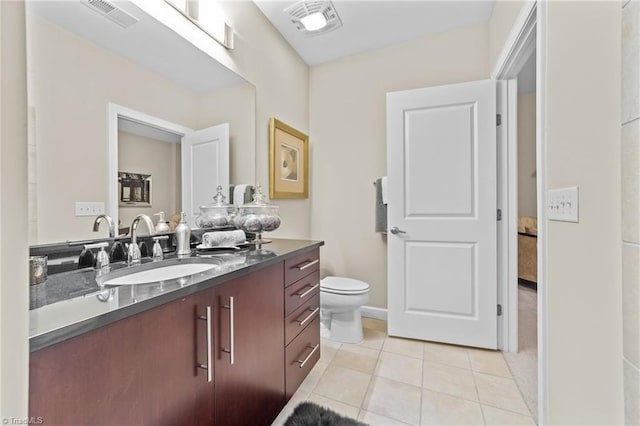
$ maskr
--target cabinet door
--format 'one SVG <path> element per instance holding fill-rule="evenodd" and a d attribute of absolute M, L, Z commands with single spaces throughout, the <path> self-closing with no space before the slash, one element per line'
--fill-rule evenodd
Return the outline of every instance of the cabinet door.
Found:
<path fill-rule="evenodd" d="M 214 421 L 213 411 L 214 385 L 207 381 L 207 371 L 196 367 L 196 363 L 207 364 L 207 343 L 206 322 L 196 317 L 206 313 L 206 306 L 212 306 L 214 290 L 207 290 L 127 318 L 63 342 L 32 353 L 30 357 L 30 383 L 29 416 L 42 416 L 47 424 L 105 425 L 109 424 L 134 425 L 211 425 Z"/>
<path fill-rule="evenodd" d="M 216 423 L 220 425 L 269 425 L 278 414 L 285 403 L 284 364 L 284 336 L 283 319 L 284 305 L 283 264 L 280 263 L 231 281 L 216 288 L 216 316 L 217 320 L 215 345 L 215 411 Z"/>

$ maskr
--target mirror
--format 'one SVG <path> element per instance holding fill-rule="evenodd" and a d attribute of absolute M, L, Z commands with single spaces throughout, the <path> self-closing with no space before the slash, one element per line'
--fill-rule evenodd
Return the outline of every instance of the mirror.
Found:
<path fill-rule="evenodd" d="M 29 241 L 31 245 L 100 238 L 108 236 L 106 227 L 97 233 L 92 232 L 93 222 L 101 208 L 109 212 L 109 186 L 118 182 L 107 182 L 109 157 L 115 154 L 108 149 L 108 104 L 113 103 L 195 131 L 229 122 L 229 183 L 234 184 L 253 184 L 255 180 L 255 87 L 129 2 L 118 2 L 117 6 L 138 20 L 126 29 L 87 6 L 85 1 L 33 1 L 27 0 L 27 59 L 29 115 Z M 136 211 L 151 215 L 164 209 L 168 220 L 180 207 L 179 181 L 170 183 L 156 171 L 148 172 L 146 163 L 165 152 L 179 163 L 174 142 L 163 142 L 162 138 L 152 137 L 135 148 L 118 150 L 118 156 L 126 155 L 126 163 L 118 171 L 132 174 L 152 175 L 150 206 L 135 205 Z M 136 133 L 119 127 L 118 143 L 126 143 Z M 160 207 L 157 202 L 164 197 L 173 199 L 174 207 Z M 121 226 L 127 228 L 132 216 L 122 213 Z M 166 175 L 180 176 L 175 169 Z M 173 144 L 173 149 L 167 149 L 166 144 Z"/>

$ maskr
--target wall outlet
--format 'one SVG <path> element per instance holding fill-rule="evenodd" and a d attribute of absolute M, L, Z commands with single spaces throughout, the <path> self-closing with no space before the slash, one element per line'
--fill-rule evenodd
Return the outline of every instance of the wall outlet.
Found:
<path fill-rule="evenodd" d="M 548 194 L 548 216 L 549 220 L 571 222 L 579 223 L 578 216 L 579 199 L 578 196 L 578 187 L 569 187 L 550 190 Z"/>
<path fill-rule="evenodd" d="M 104 202 L 75 202 L 75 217 L 84 216 L 97 216 L 105 213 L 105 207 Z"/>

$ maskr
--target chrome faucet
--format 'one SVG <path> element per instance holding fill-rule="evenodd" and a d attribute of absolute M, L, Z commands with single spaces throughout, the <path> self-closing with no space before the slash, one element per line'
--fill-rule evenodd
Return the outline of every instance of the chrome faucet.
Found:
<path fill-rule="evenodd" d="M 154 226 L 152 221 L 148 215 L 140 214 L 135 216 L 132 222 L 131 227 L 131 242 L 128 246 L 127 259 L 129 265 L 134 264 L 140 263 L 141 256 L 140 249 L 137 243 L 137 234 L 136 232 L 138 224 L 142 219 L 145 222 L 149 230 L 149 235 L 154 235 Z"/>
<path fill-rule="evenodd" d="M 105 214 L 101 214 L 95 218 L 93 226 L 93 232 L 98 232 L 100 223 L 104 220 L 106 221 L 108 225 L 109 235 L 110 238 L 114 238 L 116 236 L 115 233 L 115 224 L 113 220 L 109 215 Z"/>

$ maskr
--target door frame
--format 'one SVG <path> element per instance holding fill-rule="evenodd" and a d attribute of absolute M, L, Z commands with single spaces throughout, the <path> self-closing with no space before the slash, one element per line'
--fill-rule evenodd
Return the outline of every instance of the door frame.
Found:
<path fill-rule="evenodd" d="M 538 421 L 541 426 L 548 423 L 547 329 L 548 325 L 547 310 L 546 274 L 547 255 L 546 244 L 547 239 L 546 212 L 546 137 L 545 93 L 546 23 L 547 6 L 544 1 L 537 0 L 524 3 L 505 42 L 491 74 L 491 78 L 504 81 L 515 78 L 535 47 L 536 50 L 536 158 L 537 180 L 537 223 L 538 235 L 537 258 L 537 302 L 538 382 Z M 508 261 L 499 264 L 498 283 L 503 296 L 502 302 L 504 315 L 500 319 L 503 332 L 498 336 L 503 345 L 503 350 L 517 351 L 517 211 L 517 157 L 513 149 L 505 155 L 507 160 L 499 163 L 499 173 L 507 179 L 506 185 L 498 183 L 503 199 L 508 201 L 502 206 L 506 219 L 506 228 L 499 249 L 499 257 Z M 513 126 L 517 109 L 506 107 L 504 121 L 508 128 Z M 517 142 L 517 135 L 507 129 L 508 139 L 505 149 Z"/>
<path fill-rule="evenodd" d="M 116 225 L 116 232 L 118 227 L 119 210 L 118 193 L 118 119 L 122 118 L 162 131 L 177 135 L 182 139 L 185 135 L 193 132 L 192 129 L 113 103 L 107 103 L 108 143 L 108 149 L 107 156 L 108 160 L 107 171 L 107 205 L 106 212 L 113 220 Z"/>

